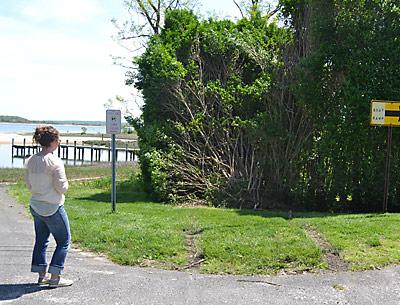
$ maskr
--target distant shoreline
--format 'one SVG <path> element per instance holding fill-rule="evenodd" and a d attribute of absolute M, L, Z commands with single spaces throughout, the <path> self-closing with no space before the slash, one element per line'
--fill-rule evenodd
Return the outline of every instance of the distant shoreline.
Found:
<path fill-rule="evenodd" d="M 32 120 L 24 118 L 19 116 L 5 115 L 0 115 L 0 123 L 17 124 L 45 124 L 66 125 L 74 125 L 95 126 L 105 126 L 106 122 L 105 121 L 93 120 L 94 121 L 88 120 Z"/>
<path fill-rule="evenodd" d="M 32 144 L 32 135 L 28 135 L 13 133 L 0 133 L 0 144 L 7 144 L 11 145 L 12 143 L 12 139 L 14 139 L 14 144 L 23 144 L 25 138 L 26 144 Z M 82 141 L 97 140 L 101 140 L 102 138 L 100 134 L 100 136 L 92 135 L 88 135 L 78 136 L 75 134 L 71 136 L 70 136 L 66 134 L 62 134 L 60 137 L 61 141 L 64 142 L 69 139 L 69 142 L 77 141 L 78 144 L 82 144 Z"/>
<path fill-rule="evenodd" d="M 94 123 L 88 122 L 82 122 L 74 121 L 76 122 L 66 121 L 36 121 L 18 122 L 0 121 L 0 124 L 24 124 L 51 125 L 57 125 L 76 126 L 106 126 L 105 122 Z"/>

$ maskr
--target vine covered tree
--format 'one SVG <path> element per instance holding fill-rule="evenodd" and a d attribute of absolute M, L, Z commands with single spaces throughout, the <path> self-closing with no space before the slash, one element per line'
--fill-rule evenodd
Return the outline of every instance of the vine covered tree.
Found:
<path fill-rule="evenodd" d="M 261 0 L 244 3 L 235 2 L 242 11 L 243 18 L 236 22 L 225 20 L 201 20 L 189 10 L 166 9 L 163 27 L 159 27 L 157 13 L 149 20 L 144 53 L 133 60 L 137 70 L 129 75 L 128 81 L 141 91 L 145 102 L 141 119 L 129 119 L 138 132 L 140 144 L 140 160 L 142 175 L 148 190 L 161 200 L 184 200 L 212 202 L 216 204 L 243 207 L 284 208 L 296 206 L 302 208 L 325 210 L 367 211 L 379 209 L 382 192 L 382 173 L 385 143 L 384 129 L 369 127 L 369 114 L 370 100 L 375 98 L 399 100 L 400 9 L 397 1 L 353 1 L 281 0 L 276 8 L 261 9 Z M 393 148 L 394 157 L 391 190 L 391 209 L 399 208 L 395 199 L 400 196 L 399 161 L 399 147 L 396 143 Z M 270 18 L 279 11 L 284 20 L 284 26 Z M 154 9 L 150 4 L 147 11 Z"/>
<path fill-rule="evenodd" d="M 295 161 L 308 134 L 307 120 L 296 107 L 293 99 L 287 93 L 287 72 L 283 66 L 283 58 L 287 56 L 285 46 L 292 39 L 288 32 L 266 18 L 255 16 L 251 19 L 243 19 L 236 24 L 230 21 L 200 21 L 191 12 L 175 10 L 167 14 L 164 28 L 160 34 L 152 37 L 145 52 L 137 61 L 139 69 L 136 85 L 143 93 L 146 103 L 143 109 L 142 120 L 135 123 L 140 138 L 142 172 L 147 186 L 163 200 L 181 198 L 199 200 L 209 199 L 231 205 L 257 207 L 267 198 L 270 205 L 276 204 L 278 197 L 283 197 L 296 180 Z"/>

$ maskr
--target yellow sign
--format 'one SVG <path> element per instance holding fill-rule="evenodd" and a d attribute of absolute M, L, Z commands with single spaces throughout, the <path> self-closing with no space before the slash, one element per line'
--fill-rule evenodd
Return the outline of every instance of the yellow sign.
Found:
<path fill-rule="evenodd" d="M 400 101 L 393 101 L 371 100 L 371 111 L 370 124 L 374 126 L 400 126 Z"/>

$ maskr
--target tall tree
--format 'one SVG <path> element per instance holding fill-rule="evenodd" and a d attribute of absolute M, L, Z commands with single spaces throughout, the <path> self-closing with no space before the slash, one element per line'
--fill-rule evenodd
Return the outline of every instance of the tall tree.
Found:
<path fill-rule="evenodd" d="M 399 84 L 400 80 L 399 59 L 400 44 L 397 40 L 400 34 L 400 13 L 398 1 L 319 1 L 285 0 L 288 17 L 295 21 L 296 33 L 305 30 L 309 38 L 309 50 L 300 66 L 296 87 L 297 96 L 313 118 L 314 139 L 304 171 L 304 188 L 308 189 L 309 199 L 314 199 L 317 206 L 359 211 L 376 210 L 380 208 L 383 181 L 382 172 L 384 157 L 384 129 L 369 127 L 370 99 L 399 99 L 400 95 Z M 391 190 L 392 198 L 399 196 L 399 180 L 394 177 Z M 395 160 L 393 169 L 398 172 L 399 164 Z M 398 146 L 394 143 L 394 154 L 398 155 Z"/>

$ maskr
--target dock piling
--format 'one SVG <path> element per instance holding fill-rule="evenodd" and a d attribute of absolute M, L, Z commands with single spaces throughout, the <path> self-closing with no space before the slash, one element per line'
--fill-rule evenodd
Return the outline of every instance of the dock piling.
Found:
<path fill-rule="evenodd" d="M 76 145 L 76 141 L 74 141 L 74 162 L 76 162 L 76 148 L 77 150 Z"/>
<path fill-rule="evenodd" d="M 59 157 L 65 160 L 70 160 L 69 149 L 72 148 L 73 150 L 73 160 L 75 164 L 77 160 L 80 161 L 85 161 L 85 150 L 90 149 L 90 162 L 100 162 L 102 158 L 101 157 L 103 151 L 108 153 L 108 161 L 111 162 L 111 154 L 112 150 L 109 142 L 107 146 L 85 145 L 78 145 L 76 140 L 72 146 L 67 140 L 66 144 L 59 144 L 57 153 Z M 36 144 L 26 144 L 26 139 L 24 139 L 23 144 L 16 144 L 14 139 L 12 139 L 12 145 L 11 150 L 12 158 L 25 158 L 29 155 L 35 154 L 40 151 L 40 146 Z M 129 148 L 128 144 L 126 143 L 124 148 L 116 148 L 115 155 L 115 161 L 118 157 L 118 152 L 122 152 L 125 151 L 125 162 L 134 161 L 136 153 L 138 149 Z"/>

